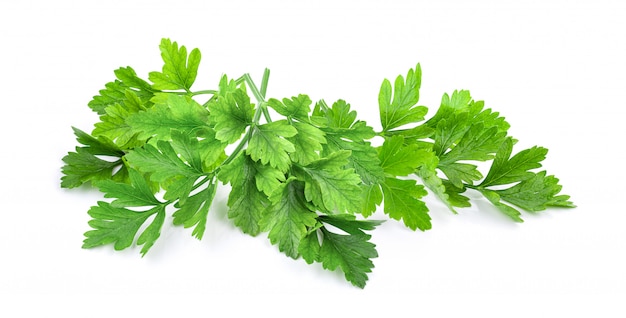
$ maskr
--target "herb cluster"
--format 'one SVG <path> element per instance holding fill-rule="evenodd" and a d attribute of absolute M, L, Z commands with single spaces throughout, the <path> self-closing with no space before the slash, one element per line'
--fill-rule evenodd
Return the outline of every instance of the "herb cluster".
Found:
<path fill-rule="evenodd" d="M 230 185 L 228 218 L 245 233 L 255 236 L 264 233 L 279 250 L 294 259 L 302 257 L 307 263 L 320 262 L 325 269 L 342 271 L 349 282 L 363 289 L 374 265 L 372 259 L 378 255 L 369 233 L 383 221 L 367 219 L 381 206 L 388 217 L 402 222 L 413 231 L 431 229 L 429 210 L 422 198 L 430 191 L 452 210 L 471 206 L 466 190 L 476 191 L 514 221 L 522 222 L 520 210 L 536 212 L 552 206 L 573 207 L 568 195 L 561 195 L 558 179 L 538 169 L 547 152 L 546 148 L 534 147 L 513 154 L 515 139 L 507 134 L 509 125 L 500 114 L 484 107 L 483 101 L 474 101 L 467 90 L 445 94 L 436 113 L 426 120 L 427 107 L 418 105 L 421 73 L 419 64 L 404 76 L 398 76 L 393 84 L 384 79 L 378 97 L 381 131 L 377 132 L 357 117 L 356 111 L 343 99 L 328 105 L 323 99 L 315 103 L 306 95 L 278 99 L 265 97 L 270 71 L 266 71 L 258 87 L 247 73 L 237 79 L 223 76 L 214 90 L 192 90 L 201 58 L 199 49 L 190 50 L 164 38 L 159 46 L 164 63 L 161 71 L 150 72 L 147 81 L 139 77 L 130 66 L 115 70 L 115 80 L 107 84 L 87 105 L 101 117 L 89 134 L 74 127 L 79 146 L 63 158 L 61 187 L 72 188 L 91 183 L 112 200 L 100 201 L 88 211 L 91 230 L 85 233 L 84 249 L 112 243 L 117 251 L 137 244 L 144 256 L 158 239 L 167 213 L 171 213 L 173 224 L 193 229 L 191 234 L 200 240 L 204 235 L 208 214 L 218 186 Z M 475 163 L 491 161 L 490 169 L 484 175 Z M 373 146 L 371 140 L 378 136 L 385 139 L 381 146 Z M 199 96 L 205 97 L 203 104 L 197 101 Z"/>

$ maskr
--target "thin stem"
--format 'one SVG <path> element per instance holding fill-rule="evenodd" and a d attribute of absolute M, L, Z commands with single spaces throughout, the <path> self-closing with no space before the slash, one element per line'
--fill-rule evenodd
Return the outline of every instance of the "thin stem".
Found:
<path fill-rule="evenodd" d="M 263 107 L 262 112 L 267 123 L 272 122 L 272 119 L 271 118 L 268 110 L 267 107 Z"/>
<path fill-rule="evenodd" d="M 329 110 L 330 108 L 327 104 L 325 100 L 321 99 L 319 102 L 320 105 L 323 110 Z"/>
<path fill-rule="evenodd" d="M 249 73 L 244 74 L 243 77 L 246 83 L 249 87 L 256 100 L 258 101 L 258 105 L 261 110 L 264 117 L 267 122 L 271 122 L 272 121 L 266 106 L 265 96 L 265 92 L 262 91 L 267 89 L 267 84 L 269 77 L 269 69 L 265 69 L 261 87 L 261 92 L 253 81 Z"/>
<path fill-rule="evenodd" d="M 192 92 L 192 96 L 194 96 L 204 94 L 216 94 L 219 92 L 216 90 L 200 90 L 202 91 Z"/>
<path fill-rule="evenodd" d="M 204 175 L 200 182 L 195 183 L 190 191 L 190 193 L 197 189 L 207 182 L 208 181 L 212 181 L 215 179 L 215 175 L 214 173 L 210 173 L 212 174 Z M 180 199 L 176 198 L 178 199 L 173 199 L 160 203 L 165 206 L 171 204 Z"/>
<path fill-rule="evenodd" d="M 210 173 L 212 174 L 205 175 L 203 179 L 199 182 L 195 184 L 194 185 L 191 190 L 190 192 L 191 192 L 197 189 L 208 181 L 213 179 L 214 178 L 214 174 Z"/>
<path fill-rule="evenodd" d="M 220 166 L 220 167 L 228 164 L 237 158 L 252 136 L 255 128 L 259 124 L 261 115 L 263 115 L 267 122 L 272 122 L 266 106 L 265 95 L 269 78 L 270 71 L 266 68 L 264 72 L 260 90 L 259 90 L 249 74 L 248 72 L 235 81 L 238 84 L 245 82 L 258 102 L 258 106 L 255 111 L 251 124 L 246 133 L 234 150 Z M 216 171 L 220 169 L 217 167 Z"/>
<path fill-rule="evenodd" d="M 260 92 L 263 98 L 267 97 L 266 96 L 267 87 L 270 73 L 270 71 L 267 67 L 264 71 L 262 80 L 260 88 Z"/>
<path fill-rule="evenodd" d="M 484 190 L 485 189 L 484 187 L 479 185 L 475 185 L 463 183 L 464 187 L 475 190 L 480 191 Z"/>
<path fill-rule="evenodd" d="M 193 96 L 205 94 L 216 94 L 219 92 L 216 90 L 204 90 L 193 92 L 189 90 L 185 90 L 187 91 L 159 91 L 162 93 L 174 94 L 179 95 L 189 95 Z"/>
<path fill-rule="evenodd" d="M 223 163 L 220 166 L 226 165 L 233 161 L 238 156 L 252 136 L 254 129 L 259 123 L 260 117 L 263 112 L 260 104 L 259 106 L 255 111 L 252 122 L 246 133 L 242 139 L 233 151 Z"/>
<path fill-rule="evenodd" d="M 269 79 L 270 71 L 267 67 L 264 71 L 260 89 L 260 93 L 265 101 L 266 95 L 266 93 Z M 268 111 L 267 107 L 264 107 L 263 112 L 264 117 L 267 122 L 271 122 L 272 121 Z"/>
<path fill-rule="evenodd" d="M 217 98 L 217 94 L 214 95 L 208 100 L 203 104 L 203 107 L 207 107 L 207 106 L 210 102 L 215 100 Z"/>
<path fill-rule="evenodd" d="M 243 77 L 246 83 L 255 97 L 259 104 L 259 106 L 263 106 L 261 104 L 266 102 L 264 96 L 259 90 L 253 81 L 249 73 L 247 73 L 243 75 Z"/>
<path fill-rule="evenodd" d="M 186 95 L 190 93 L 191 92 L 185 91 L 159 91 L 157 92 L 171 94 L 182 95 Z"/>
<path fill-rule="evenodd" d="M 235 159 L 237 158 L 237 157 L 244 148 L 247 143 L 251 137 L 252 136 L 252 132 L 253 126 L 251 126 L 246 133 L 243 138 L 233 151 L 220 165 L 215 171 L 217 172 L 223 166 L 227 165 Z"/>

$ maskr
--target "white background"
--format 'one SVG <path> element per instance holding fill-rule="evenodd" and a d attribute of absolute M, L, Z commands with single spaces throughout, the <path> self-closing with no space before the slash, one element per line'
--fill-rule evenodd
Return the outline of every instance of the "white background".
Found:
<path fill-rule="evenodd" d="M 622 1 L 322 1 L 4 1 L 0 6 L 0 119 L 2 171 L 0 178 L 0 317 L 98 316 L 141 317 L 157 314 L 180 317 L 195 315 L 316 316 L 348 314 L 355 317 L 395 314 L 420 317 L 567 317 L 577 313 L 582 317 L 624 317 L 626 293 L 626 220 L 624 204 L 624 162 L 626 62 L 626 2 Z M 478 197 L 474 206 L 454 215 L 429 196 L 433 229 L 427 232 L 411 232 L 395 221 L 387 221 L 372 234 L 380 255 L 364 291 L 353 287 L 339 274 L 284 257 L 263 235 L 255 238 L 243 235 L 226 217 L 226 189 L 217 195 L 202 242 L 191 237 L 191 231 L 167 225 L 147 257 L 141 258 L 137 247 L 117 253 L 109 246 L 88 250 L 81 249 L 83 234 L 88 229 L 86 212 L 102 195 L 90 189 L 59 189 L 61 158 L 76 146 L 71 125 L 90 132 L 98 117 L 85 105 L 113 76 L 113 69 L 130 65 L 143 77 L 162 66 L 157 45 L 163 36 L 192 48 L 199 47 L 203 56 L 195 89 L 213 89 L 223 72 L 235 78 L 248 71 L 257 80 L 266 66 L 272 70 L 268 95 L 281 98 L 307 92 L 313 99 L 345 99 L 377 130 L 377 95 L 381 80 L 403 74 L 420 61 L 423 71 L 421 102 L 434 112 L 443 93 L 463 88 L 506 117 L 512 126 L 510 133 L 520 140 L 517 150 L 537 144 L 551 149 L 543 166 L 562 181 L 564 193 L 571 195 L 577 209 L 551 209 L 535 215 L 524 213 L 525 223 L 515 225 Z M 374 217 L 387 219 L 380 211 Z"/>

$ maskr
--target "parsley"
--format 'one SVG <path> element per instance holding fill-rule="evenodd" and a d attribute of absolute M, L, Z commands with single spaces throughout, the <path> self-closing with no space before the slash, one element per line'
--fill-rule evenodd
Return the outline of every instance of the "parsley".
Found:
<path fill-rule="evenodd" d="M 381 131 L 377 132 L 365 122 L 357 119 L 357 114 L 345 100 L 338 100 L 329 106 L 323 99 L 315 103 L 305 94 L 281 99 L 265 98 L 269 75 L 267 69 L 258 87 L 247 73 L 235 80 L 223 75 L 215 90 L 192 90 L 201 57 L 199 49 L 190 50 L 164 38 L 159 46 L 164 64 L 161 71 L 149 72 L 148 81 L 139 78 L 131 67 L 114 70 L 116 79 L 106 85 L 87 105 L 101 117 L 90 134 L 74 127 L 79 146 L 63 158 L 61 187 L 72 188 L 88 183 L 98 188 L 111 201 L 100 201 L 89 210 L 91 230 L 85 233 L 84 248 L 110 244 L 117 250 L 140 244 L 142 256 L 146 254 L 159 238 L 166 214 L 172 211 L 173 224 L 192 229 L 192 235 L 199 239 L 203 237 L 209 212 L 218 186 L 230 184 L 228 218 L 245 233 L 255 236 L 263 233 L 278 250 L 295 259 L 302 258 L 308 263 L 319 262 L 324 269 L 342 271 L 347 281 L 363 289 L 378 255 L 369 233 L 383 222 L 368 219 L 381 205 L 387 217 L 403 222 L 409 229 L 426 231 L 432 227 L 429 210 L 423 199 L 429 190 L 453 211 L 472 205 L 466 192 L 475 191 L 514 221 L 522 222 L 520 210 L 535 212 L 551 207 L 574 207 L 568 196 L 560 194 L 559 179 L 538 170 L 548 151 L 543 147 L 532 147 L 513 154 L 514 139 L 507 133 L 509 125 L 500 114 L 484 107 L 484 102 L 473 100 L 467 90 L 444 95 L 436 113 L 426 120 L 427 107 L 418 105 L 422 71 L 419 65 L 394 81 L 383 80 L 378 97 Z M 491 166 L 484 176 L 477 162 L 490 162 Z M 373 146 L 371 140 L 378 136 L 384 140 L 380 146 Z M 208 101 L 201 103 L 195 99 L 200 95 L 209 95 Z"/>

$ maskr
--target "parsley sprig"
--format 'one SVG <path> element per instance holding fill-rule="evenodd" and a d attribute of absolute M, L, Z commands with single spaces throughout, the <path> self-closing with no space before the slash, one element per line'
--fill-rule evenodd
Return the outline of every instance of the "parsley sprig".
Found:
<path fill-rule="evenodd" d="M 339 100 L 329 105 L 323 99 L 315 103 L 305 94 L 279 99 L 265 97 L 270 73 L 267 68 L 258 87 L 248 73 L 234 80 L 223 75 L 216 89 L 192 91 L 202 54 L 198 49 L 190 50 L 164 38 L 159 46 L 164 64 L 161 71 L 150 72 L 147 81 L 140 78 L 130 66 L 114 70 L 115 78 L 87 105 L 101 117 L 90 134 L 73 127 L 79 146 L 63 158 L 61 187 L 74 188 L 90 182 L 111 201 L 100 201 L 89 210 L 91 230 L 85 233 L 84 249 L 112 243 L 116 251 L 140 244 L 142 256 L 146 254 L 159 238 L 166 214 L 171 212 L 174 224 L 193 229 L 191 234 L 201 240 L 206 229 L 207 218 L 218 186 L 230 185 L 228 218 L 245 233 L 255 236 L 264 233 L 279 250 L 294 259 L 303 258 L 307 263 L 320 262 L 325 269 L 342 271 L 349 282 L 363 289 L 374 265 L 371 259 L 379 257 L 369 233 L 383 221 L 367 219 L 381 206 L 388 217 L 402 222 L 412 230 L 427 230 L 432 227 L 429 210 L 423 198 L 430 191 L 453 211 L 472 205 L 466 191 L 476 191 L 514 221 L 522 222 L 520 210 L 535 212 L 551 207 L 573 207 L 568 195 L 561 195 L 557 178 L 538 170 L 547 153 L 546 148 L 534 147 L 512 154 L 516 140 L 507 134 L 509 125 L 500 114 L 484 107 L 484 102 L 473 100 L 467 90 L 444 95 L 436 113 L 426 120 L 428 107 L 418 105 L 421 77 L 420 64 L 393 82 L 383 80 L 378 97 L 381 131 L 377 132 L 358 116 L 346 101 Z M 475 162 L 491 161 L 491 166 L 484 176 Z M 372 139 L 379 136 L 385 141 L 379 146 L 372 146 Z M 196 100 L 200 95 L 211 95 L 203 104 Z"/>

